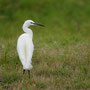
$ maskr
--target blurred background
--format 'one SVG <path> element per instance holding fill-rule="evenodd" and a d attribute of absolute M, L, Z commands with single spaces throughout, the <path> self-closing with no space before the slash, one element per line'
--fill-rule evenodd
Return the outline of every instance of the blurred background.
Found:
<path fill-rule="evenodd" d="M 90 9 L 90 1 L 88 0 L 0 0 L 0 70 L 1 74 L 0 79 L 1 77 L 0 89 L 8 88 L 11 89 L 27 89 L 31 88 L 31 90 L 52 90 L 69 90 L 80 89 L 85 90 L 90 88 L 90 80 L 89 76 L 90 70 L 89 66 L 90 64 L 89 62 L 90 58 Z M 31 71 L 31 79 L 29 80 L 27 74 L 26 77 L 22 75 L 22 68 L 21 64 L 17 55 L 16 46 L 18 37 L 23 33 L 22 26 L 25 20 L 27 20 L 30 19 L 34 21 L 35 22 L 40 23 L 45 25 L 45 27 L 33 26 L 30 27 L 32 30 L 34 34 L 33 40 L 35 48 L 33 57 L 32 62 L 33 60 L 33 68 Z"/>

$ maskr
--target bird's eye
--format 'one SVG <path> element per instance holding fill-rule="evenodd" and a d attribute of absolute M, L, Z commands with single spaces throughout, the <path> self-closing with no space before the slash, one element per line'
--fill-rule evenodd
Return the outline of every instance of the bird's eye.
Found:
<path fill-rule="evenodd" d="M 31 24 L 33 24 L 32 21 Z"/>

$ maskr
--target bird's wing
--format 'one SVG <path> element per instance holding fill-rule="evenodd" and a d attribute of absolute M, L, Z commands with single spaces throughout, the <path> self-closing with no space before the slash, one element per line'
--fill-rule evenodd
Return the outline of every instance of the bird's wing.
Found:
<path fill-rule="evenodd" d="M 28 68 L 28 67 L 31 68 L 33 66 L 31 65 L 32 61 L 31 58 L 32 60 L 33 50 L 33 46 L 32 39 L 31 41 L 29 37 L 25 38 L 27 37 L 22 37 L 20 38 L 19 39 L 17 45 L 17 49 L 20 60 L 23 66 L 23 67 Z M 23 40 L 23 38 L 24 38 L 24 39 Z"/>
<path fill-rule="evenodd" d="M 25 65 L 25 56 L 23 47 L 19 45 L 17 45 L 17 49 L 18 55 L 23 66 Z"/>

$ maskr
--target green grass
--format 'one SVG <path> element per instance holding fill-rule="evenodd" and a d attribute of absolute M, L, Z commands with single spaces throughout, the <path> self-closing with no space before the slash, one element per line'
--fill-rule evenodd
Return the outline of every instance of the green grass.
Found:
<path fill-rule="evenodd" d="M 0 90 L 6 89 L 11 90 L 89 90 L 90 88 L 90 29 L 90 1 L 88 0 L 38 0 L 40 1 L 34 0 L 12 0 L 14 1 L 10 0 L 5 1 L 1 0 L 0 3 L 1 3 L 0 8 L 0 79 L 3 79 L 0 83 Z M 31 19 L 37 22 L 45 25 L 45 27 L 32 26 L 33 34 L 34 34 L 33 39 L 35 49 L 34 52 L 32 60 L 33 68 L 31 71 L 31 77 L 29 80 L 28 75 L 26 71 L 26 75 L 21 74 L 23 69 L 17 54 L 16 47 L 18 37 L 23 33 L 22 28 L 23 22 L 28 19 Z"/>

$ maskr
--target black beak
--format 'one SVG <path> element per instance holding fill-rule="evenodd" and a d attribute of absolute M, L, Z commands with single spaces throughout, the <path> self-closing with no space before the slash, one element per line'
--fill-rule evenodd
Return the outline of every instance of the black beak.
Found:
<path fill-rule="evenodd" d="M 32 24 L 44 27 L 44 25 L 36 23 L 34 23 Z"/>

